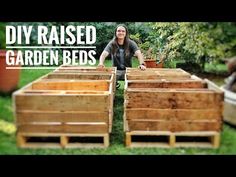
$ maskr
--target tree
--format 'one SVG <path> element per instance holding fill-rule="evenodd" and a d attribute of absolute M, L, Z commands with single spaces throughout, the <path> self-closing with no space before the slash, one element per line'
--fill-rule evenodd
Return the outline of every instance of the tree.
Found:
<path fill-rule="evenodd" d="M 152 29 L 149 38 L 156 46 L 165 52 L 168 59 L 173 60 L 181 59 L 187 62 L 194 62 L 200 64 L 203 70 L 205 62 L 214 62 L 218 61 L 223 58 L 232 56 L 236 54 L 236 23 L 230 22 L 210 22 L 212 23 L 204 22 L 183 22 L 179 23 L 175 22 L 169 23 L 149 23 Z"/>

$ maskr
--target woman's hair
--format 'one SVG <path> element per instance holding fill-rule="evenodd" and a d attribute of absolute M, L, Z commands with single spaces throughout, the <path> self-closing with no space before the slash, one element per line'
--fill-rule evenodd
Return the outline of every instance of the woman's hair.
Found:
<path fill-rule="evenodd" d="M 112 53 L 113 55 L 117 53 L 119 47 L 118 44 L 118 39 L 116 35 L 116 30 L 117 32 L 118 27 L 124 27 L 126 31 L 126 35 L 124 41 L 124 45 L 125 57 L 129 56 L 130 53 L 129 48 L 129 34 L 127 26 L 123 24 L 119 24 L 115 29 L 114 33 L 114 37 L 112 43 Z"/>

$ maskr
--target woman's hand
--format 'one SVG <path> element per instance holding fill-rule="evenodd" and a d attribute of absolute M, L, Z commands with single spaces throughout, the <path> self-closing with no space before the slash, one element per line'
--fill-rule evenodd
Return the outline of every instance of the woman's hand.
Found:
<path fill-rule="evenodd" d="M 98 64 L 97 68 L 99 69 L 97 70 L 102 70 L 106 67 L 102 64 Z"/>
<path fill-rule="evenodd" d="M 102 64 L 98 64 L 98 66 L 96 67 L 100 68 L 104 68 L 106 67 Z"/>
<path fill-rule="evenodd" d="M 144 70 L 146 70 L 146 66 L 144 64 L 140 64 L 142 65 L 139 65 L 139 69 Z"/>

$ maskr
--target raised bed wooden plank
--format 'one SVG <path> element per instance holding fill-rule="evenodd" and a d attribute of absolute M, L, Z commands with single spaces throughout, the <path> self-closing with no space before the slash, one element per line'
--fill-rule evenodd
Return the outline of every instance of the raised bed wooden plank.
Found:
<path fill-rule="evenodd" d="M 101 91 L 105 91 L 109 90 L 109 82 L 101 81 L 89 81 L 83 80 L 85 81 L 78 81 L 80 82 L 72 81 L 44 81 L 36 82 L 32 84 L 32 89 L 35 90 L 92 90 Z"/>
<path fill-rule="evenodd" d="M 34 123 L 37 122 L 37 123 L 44 122 L 49 122 L 47 123 L 54 122 L 66 123 L 69 122 L 103 122 L 108 123 L 109 112 L 91 111 L 69 111 L 65 112 L 57 111 L 36 111 L 38 110 L 33 111 L 29 110 L 24 110 L 26 111 L 18 111 L 17 114 L 17 119 L 16 121 L 17 125 Z"/>
<path fill-rule="evenodd" d="M 125 109 L 126 118 L 127 120 L 136 119 L 145 119 L 174 120 L 218 120 L 222 120 L 222 111 L 218 109 L 192 109 L 161 109 L 143 108 L 135 108 L 131 109 Z"/>
<path fill-rule="evenodd" d="M 17 110 L 17 111 L 24 110 L 34 110 L 55 111 L 55 110 L 63 112 L 64 111 L 76 111 L 74 110 L 81 111 L 101 111 L 103 112 L 109 110 L 110 106 L 110 102 L 109 95 L 63 95 L 59 96 L 55 95 L 16 95 L 15 98 L 15 106 Z"/>
<path fill-rule="evenodd" d="M 46 123 L 39 122 L 41 123 L 29 124 L 24 124 L 20 125 L 17 127 L 17 131 L 21 133 L 108 133 L 109 129 L 108 128 L 108 124 L 101 122 L 91 122 L 87 123 L 82 122 L 64 123 L 53 123 L 44 122 Z"/>
<path fill-rule="evenodd" d="M 131 131 L 169 131 L 173 132 L 180 131 L 221 131 L 222 125 L 221 127 L 222 122 L 213 120 L 212 121 L 206 120 L 202 121 L 182 121 L 174 120 L 176 121 L 157 120 L 147 120 L 138 119 L 134 120 L 128 120 L 128 130 Z"/>
<path fill-rule="evenodd" d="M 167 89 L 152 89 L 154 90 L 148 89 L 144 90 L 132 89 L 128 89 L 125 93 L 125 107 L 128 108 L 145 108 L 168 109 L 200 109 L 204 108 L 213 109 L 221 109 L 222 107 L 223 94 L 220 94 L 213 91 L 207 90 L 193 90 Z"/>

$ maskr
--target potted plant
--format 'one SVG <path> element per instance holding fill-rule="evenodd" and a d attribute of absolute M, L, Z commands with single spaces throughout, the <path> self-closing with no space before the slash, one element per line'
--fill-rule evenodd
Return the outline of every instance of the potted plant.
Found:
<path fill-rule="evenodd" d="M 164 66 L 164 60 L 166 56 L 165 51 L 160 48 L 160 41 L 155 39 L 150 39 L 151 37 L 149 36 L 145 42 L 142 42 L 141 38 L 139 33 L 134 34 L 136 35 L 130 35 L 131 39 L 135 40 L 137 42 L 144 57 L 144 61 L 147 68 L 163 68 Z M 155 42 L 150 42 L 153 41 Z"/>
<path fill-rule="evenodd" d="M 17 89 L 20 74 L 20 70 L 18 69 L 6 69 L 7 66 L 6 61 L 6 42 L 5 35 L 6 37 L 5 30 L 6 23 L 0 23 L 0 93 L 2 93 L 6 94 L 10 93 L 16 89 Z M 16 52 L 15 55 L 16 57 Z"/>
<path fill-rule="evenodd" d="M 146 43 L 140 44 L 140 47 L 144 56 L 144 61 L 145 63 L 147 68 L 162 68 L 164 67 L 163 62 L 164 62 L 165 54 L 161 52 L 162 51 L 155 46 L 156 45 L 151 45 L 150 42 L 144 42 Z"/>
<path fill-rule="evenodd" d="M 146 65 L 147 68 L 161 68 L 163 67 L 162 63 L 157 60 L 158 55 L 157 54 L 156 52 L 153 52 L 153 48 L 149 48 L 147 51 L 143 52 L 144 57 L 144 61 Z"/>

